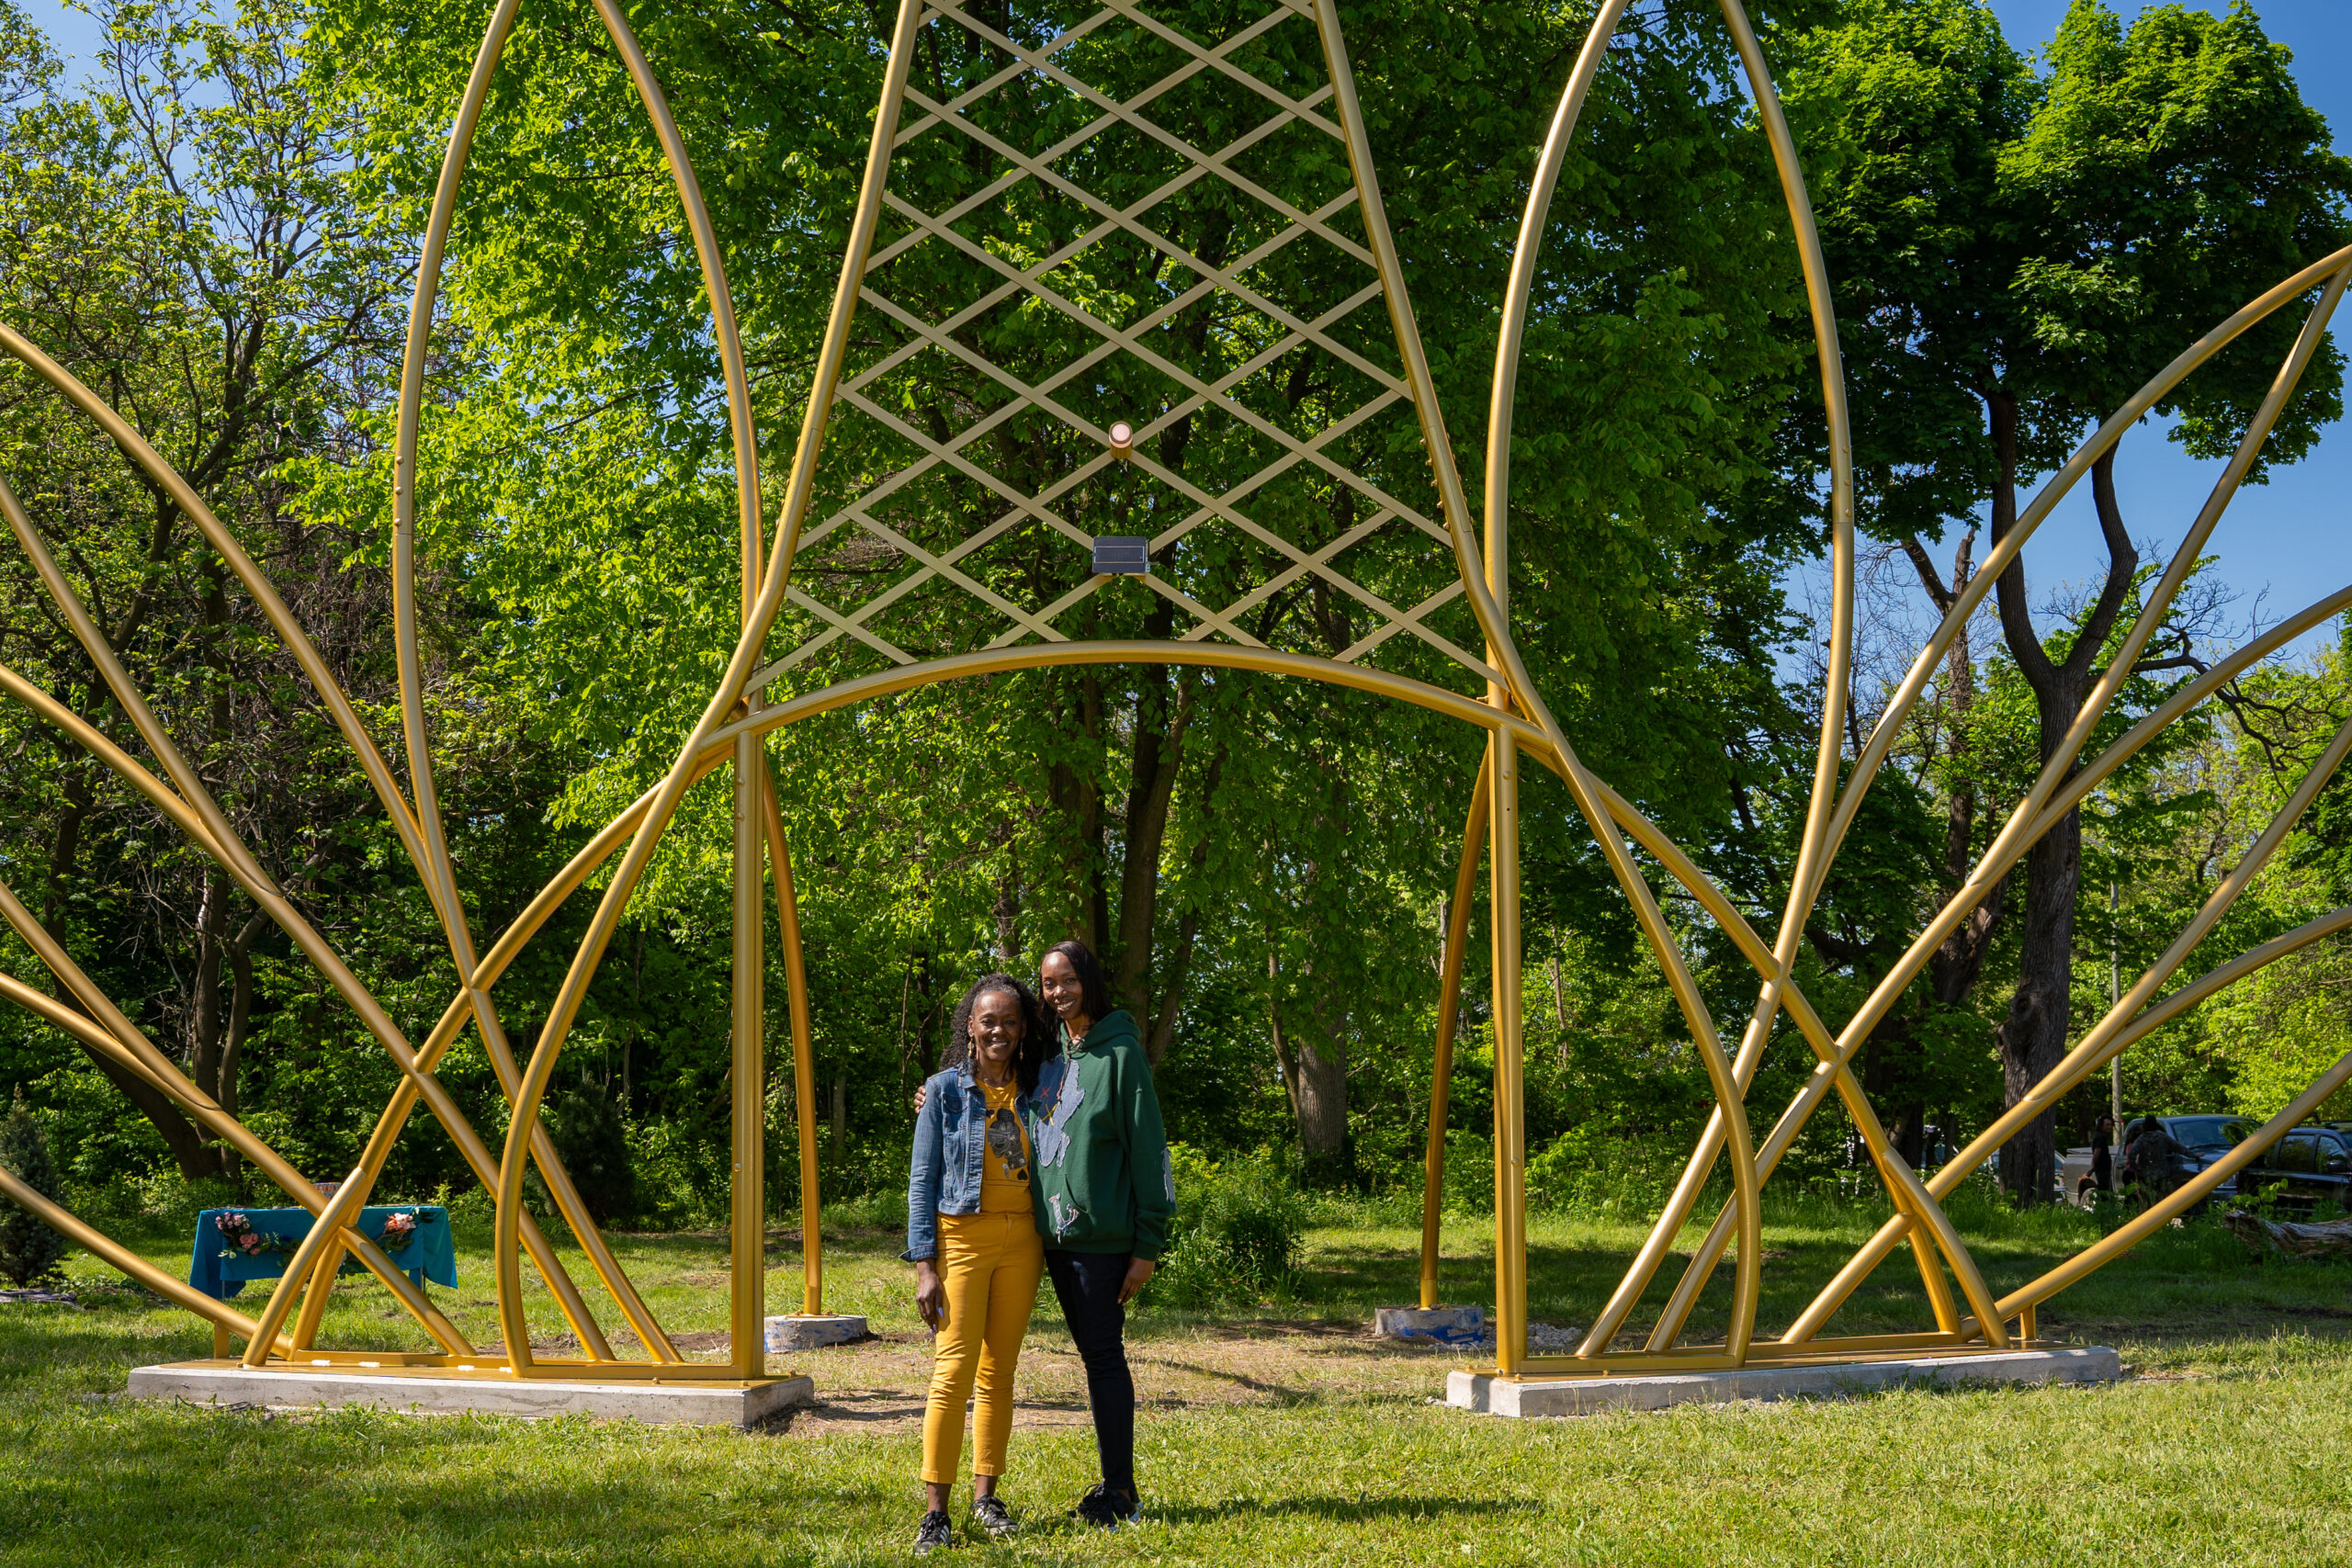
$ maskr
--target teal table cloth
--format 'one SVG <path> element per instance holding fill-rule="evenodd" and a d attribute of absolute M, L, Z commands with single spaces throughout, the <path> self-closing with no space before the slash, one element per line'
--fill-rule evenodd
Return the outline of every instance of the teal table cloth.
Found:
<path fill-rule="evenodd" d="M 188 1280 L 190 1286 L 215 1299 L 225 1300 L 239 1293 L 246 1280 L 281 1277 L 295 1247 L 312 1227 L 313 1215 L 300 1208 L 204 1209 L 198 1214 Z M 446 1209 L 437 1205 L 401 1204 L 364 1207 L 357 1222 L 358 1231 L 379 1243 L 388 1221 L 396 1214 L 411 1216 L 416 1224 L 413 1236 L 397 1250 L 386 1249 L 390 1259 L 422 1287 L 425 1280 L 450 1287 L 457 1283 L 453 1238 Z M 223 1215 L 241 1216 L 265 1243 L 265 1250 L 253 1254 L 233 1244 L 219 1224 Z M 346 1252 L 339 1273 L 363 1272 L 366 1266 Z"/>

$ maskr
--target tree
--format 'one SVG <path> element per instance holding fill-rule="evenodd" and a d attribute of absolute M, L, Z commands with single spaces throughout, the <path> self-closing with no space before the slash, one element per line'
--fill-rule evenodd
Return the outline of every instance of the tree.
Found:
<path fill-rule="evenodd" d="M 1155 1054 L 1171 1050 L 1195 1001 L 1238 997 L 1279 1032 L 1304 1138 L 1322 1156 L 1346 1138 L 1350 1061 L 1396 1049 L 1426 971 L 1343 955 L 1334 932 L 1401 960 L 1430 942 L 1426 907 L 1449 862 L 1476 740 L 1363 699 L 1258 678 L 1141 669 L 1032 672 L 917 693 L 788 730 L 774 740 L 812 931 L 851 946 L 820 963 L 910 981 L 872 1013 L 820 1018 L 828 1066 L 865 1064 L 876 1036 L 920 1041 L 934 964 L 962 975 L 1074 933 L 1098 947 Z M 1620 787 L 1695 842 L 1725 837 L 1741 768 L 1722 740 L 1780 721 L 1781 701 L 1758 652 L 1778 635 L 1774 561 L 1798 542 L 1797 516 L 1764 459 L 1797 361 L 1795 264 L 1768 219 L 1775 198 L 1718 30 L 1667 15 L 1634 27 L 1613 55 L 1559 202 L 1521 384 L 1515 591 L 1531 651 L 1573 740 Z M 598 820 L 659 772 L 735 636 L 723 413 L 684 225 L 622 74 L 585 6 L 527 8 L 481 127 L 456 221 L 420 499 L 424 549 L 503 613 L 486 656 L 549 716 L 549 740 L 590 760 L 560 808 L 567 826 Z M 736 8 L 684 4 L 638 17 L 712 207 L 750 355 L 768 475 L 786 466 L 878 85 L 880 12 L 849 4 L 803 8 L 786 25 Z M 1493 342 L 1490 280 L 1499 287 L 1529 166 L 1586 17 L 1534 5 L 1470 12 L 1381 0 L 1345 16 L 1385 191 L 1460 451 L 1476 452 Z M 391 209 L 415 228 L 482 18 L 474 7 L 346 1 L 320 28 Z M 1002 389 L 939 355 L 870 389 L 892 423 L 845 412 L 830 437 L 812 525 L 905 458 L 910 430 L 937 440 L 1000 406 Z M 1123 321 L 1193 275 L 1131 237 L 1103 243 L 1056 283 Z M 1252 607 L 1251 634 L 1276 646 L 1337 654 L 1370 627 L 1361 608 L 1312 578 Z M 1314 434 L 1355 407 L 1354 372 L 1319 350 L 1293 355 L 1250 389 L 1269 417 Z M 977 581 L 1035 609 L 1078 582 L 1062 543 L 1023 523 L 964 560 Z M 709 919 L 724 817 L 699 801 L 667 838 L 644 900 Z M 1243 254 L 1269 217 L 1204 180 L 1156 207 L 1151 222 L 1204 261 Z M 847 527 L 809 541 L 797 581 L 838 613 L 906 569 L 899 548 Z M 1001 509 L 978 483 L 945 475 L 888 502 L 888 525 L 929 551 L 971 540 Z M 1552 840 L 1539 898 L 1606 924 L 1613 892 L 1564 798 L 1530 794 Z M 958 337 L 1034 380 L 1092 343 L 1055 311 L 1003 306 Z M 963 650 L 1005 629 L 958 596 L 908 595 L 870 625 L 914 657 Z M 1076 204 L 1026 191 L 969 218 L 971 233 L 1006 256 L 1041 257 L 1085 229 Z M 1334 447 L 1427 513 L 1437 511 L 1408 411 L 1392 407 Z M 977 144 L 942 130 L 908 141 L 893 175 L 936 210 L 996 176 Z M 1078 444 L 1048 422 L 1012 422 L 972 448 L 987 468 L 1033 495 L 1074 468 Z M 895 254 L 875 287 L 930 320 L 970 295 L 975 262 L 933 242 Z M 1264 498 L 1284 535 L 1318 549 L 1363 521 L 1353 493 L 1298 472 Z M 1170 572 L 1221 607 L 1265 570 L 1250 540 L 1204 528 Z M 1119 584 L 1069 615 L 1071 635 L 1170 636 L 1187 624 L 1167 600 Z M 1214 302 L 1169 324 L 1167 352 L 1217 365 L 1263 339 L 1265 321 Z M 930 28 L 914 71 L 936 101 L 989 77 L 1005 62 L 955 27 Z M 1002 89 L 974 112 L 1016 144 L 1069 133 L 1079 109 L 1033 83 Z M 1123 21 L 1069 48 L 1073 69 L 1125 92 L 1164 71 Z M 1136 197 L 1168 173 L 1111 137 L 1061 165 L 1106 200 Z M 1264 110 L 1199 86 L 1158 100 L 1152 112 L 1213 147 Z M 1345 176 L 1338 148 L 1301 141 L 1252 175 L 1317 208 Z M 1263 262 L 1257 282 L 1308 315 L 1346 293 L 1305 244 Z M 1154 457 L 1170 472 L 1213 474 L 1247 433 L 1196 418 L 1161 433 Z M 1133 484 L 1065 497 L 1073 525 L 1107 532 L 1170 502 Z M 1166 389 L 1119 366 L 1071 395 L 1108 418 L 1159 405 Z M 337 479 L 336 514 L 380 529 L 390 479 L 382 464 Z M 842 637 L 777 683 L 778 696 L 868 668 L 877 655 Z M 1269 69 L 1321 76 L 1311 29 L 1296 20 L 1250 47 Z M 878 308 L 860 315 L 860 366 L 902 342 Z M 1212 39 L 1258 7 L 1192 8 L 1182 25 Z M 1399 637 L 1375 657 L 1415 674 L 1442 663 Z M 797 610 L 773 645 L 779 655 L 822 625 Z M 1431 622 L 1475 643 L 1459 604 Z"/>
<path fill-rule="evenodd" d="M 67 1249 L 65 1238 L 21 1205 L 0 1196 L 0 1274 L 18 1288 L 37 1284 L 57 1275 Z M 26 1103 L 21 1085 L 17 1088 L 8 1113 L 0 1119 L 0 1167 L 41 1196 L 54 1200 L 60 1195 L 59 1176 L 43 1131 Z"/>
<path fill-rule="evenodd" d="M 348 613 L 332 572 L 342 553 L 289 514 L 283 464 L 336 441 L 347 393 L 365 389 L 392 283 L 382 252 L 354 217 L 342 142 L 318 114 L 292 39 L 302 21 L 293 6 L 263 3 L 224 20 L 204 6 L 119 5 L 104 10 L 103 83 L 72 88 L 18 12 L 0 14 L 10 94 L 0 152 L 0 273 L 16 326 L 119 412 L 259 554 L 277 563 L 299 611 L 332 619 Z M 318 744 L 291 661 L 273 653 L 254 615 L 169 495 L 13 360 L 0 375 L 9 477 L 75 594 L 233 819 L 298 897 L 349 846 L 320 828 L 333 787 L 318 793 Z M 219 868 L 185 847 L 135 857 L 132 886 L 94 885 L 95 836 L 126 830 L 175 836 L 141 807 L 123 813 L 120 787 L 62 733 L 43 733 L 51 784 L 18 780 L 8 816 L 46 840 L 41 886 L 28 891 L 49 932 L 76 948 L 93 925 L 119 941 L 134 931 L 175 954 L 165 1010 L 192 1079 L 232 1113 L 254 1017 L 255 945 L 268 927 Z M 97 671 L 18 550 L 0 571 L 6 659 L 134 751 L 140 747 Z M 232 1159 L 161 1094 L 95 1052 L 92 1059 L 153 1121 L 185 1175 L 218 1174 Z"/>
<path fill-rule="evenodd" d="M 1931 597 L 1949 600 L 1922 544 L 1985 507 L 1987 537 L 1996 547 L 2017 525 L 2020 487 L 2056 467 L 2074 442 L 2196 336 L 2281 277 L 2344 243 L 2352 175 L 2243 0 L 2220 19 L 2174 5 L 2149 6 L 2127 29 L 2099 0 L 2075 0 L 2049 55 L 2049 77 L 2034 78 L 1973 0 L 1851 0 L 1830 26 L 1796 39 L 1791 98 L 1818 176 L 1816 193 L 1857 396 L 1857 457 L 1868 528 L 1905 545 Z M 2109 567 L 2092 601 L 2049 633 L 2038 626 L 2021 558 L 1999 577 L 1996 599 L 2005 649 L 2034 698 L 2040 761 L 2051 761 L 2102 676 L 2114 631 L 2135 609 L 2141 558 L 2116 499 L 2111 448 L 2090 474 Z M 1996 1040 L 2012 1103 L 2060 1059 L 2068 1032 L 2083 837 L 2073 812 L 2030 852 L 2020 908 L 2018 983 Z M 2191 452 L 2212 456 L 2233 446 L 2297 328 L 2290 313 L 2274 318 L 2157 405 Z M 2272 434 L 2264 462 L 2294 461 L 2340 410 L 2341 359 L 2331 344 L 2320 355 Z M 2021 1201 L 2046 1200 L 2054 1130 L 2047 1115 L 2019 1134 L 2003 1166 Z M 2176 615 L 2135 666 L 2139 672 L 2191 666 L 2199 628 Z M 1978 803 L 1954 797 L 1951 825 L 1965 836 Z M 1972 953 L 1951 953 L 1951 973 L 1965 974 Z"/>

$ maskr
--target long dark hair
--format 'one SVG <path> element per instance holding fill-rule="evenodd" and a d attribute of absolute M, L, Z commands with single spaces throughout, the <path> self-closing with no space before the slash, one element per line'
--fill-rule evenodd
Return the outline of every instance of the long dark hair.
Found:
<path fill-rule="evenodd" d="M 1081 1004 L 1090 1021 L 1099 1021 L 1114 1009 L 1099 961 L 1087 944 L 1073 939 L 1059 942 L 1047 949 L 1046 956 L 1060 954 L 1069 962 L 1081 986 Z M 1048 1007 L 1048 1016 L 1055 1016 Z"/>
<path fill-rule="evenodd" d="M 1023 1030 L 1011 1064 L 1019 1087 L 1024 1093 L 1034 1090 L 1042 1066 L 1057 1041 L 1051 1013 L 1023 981 L 1005 973 L 993 973 L 981 977 L 969 987 L 953 1012 L 944 1066 L 950 1068 L 964 1066 L 971 1056 L 970 1019 L 981 997 L 997 992 L 1010 993 L 1016 1000 Z"/>

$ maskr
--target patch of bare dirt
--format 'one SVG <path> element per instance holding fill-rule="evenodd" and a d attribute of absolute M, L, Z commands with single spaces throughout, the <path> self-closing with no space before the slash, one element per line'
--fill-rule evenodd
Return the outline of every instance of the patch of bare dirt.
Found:
<path fill-rule="evenodd" d="M 1278 1407 L 1367 1399 L 1434 1397 L 1442 1393 L 1445 1372 L 1469 1360 L 1431 1347 L 1374 1339 L 1367 1326 L 1328 1322 L 1256 1321 L 1214 1325 L 1130 1342 L 1127 1349 L 1140 1408 L 1181 1411 L 1224 1405 Z M 813 1376 L 818 1403 L 794 1415 L 787 1430 L 792 1437 L 820 1437 L 849 1432 L 920 1430 L 933 1361 L 928 1337 L 888 1335 L 854 1346 L 830 1348 L 795 1358 L 792 1369 Z M 1070 1339 L 1059 1332 L 1033 1332 L 1024 1345 L 1015 1377 L 1016 1427 L 1031 1429 L 1082 1425 L 1089 1419 L 1083 1370 Z"/>

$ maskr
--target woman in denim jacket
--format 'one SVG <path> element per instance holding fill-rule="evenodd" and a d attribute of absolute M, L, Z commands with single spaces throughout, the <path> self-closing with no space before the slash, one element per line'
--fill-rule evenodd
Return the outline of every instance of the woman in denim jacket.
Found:
<path fill-rule="evenodd" d="M 1035 994 L 1009 975 L 990 974 L 974 984 L 953 1015 L 947 1066 L 924 1084 L 911 1156 L 907 1259 L 915 1265 L 917 1306 L 934 1336 L 934 1368 L 924 1423 L 923 1470 L 927 1505 L 914 1548 L 919 1554 L 953 1542 L 947 1505 L 958 1468 L 967 1401 L 975 1404 L 973 1517 L 991 1537 L 1009 1534 L 1015 1523 L 996 1493 L 1011 1427 L 1013 1371 L 1044 1270 L 1042 1243 L 1034 1216 L 1028 1120 L 1034 1110 L 1040 1066 L 1054 1037 Z"/>

